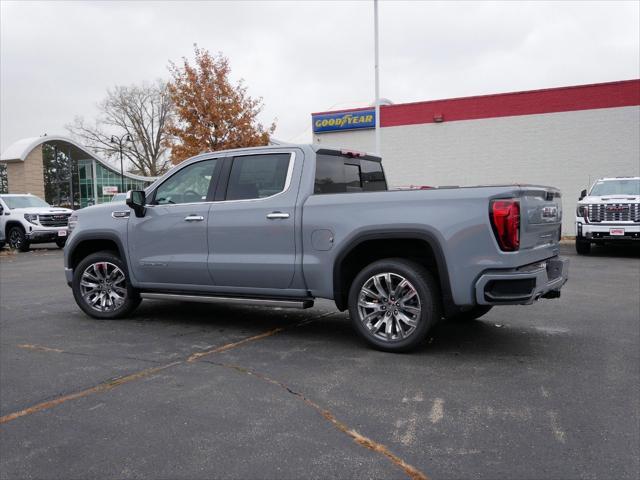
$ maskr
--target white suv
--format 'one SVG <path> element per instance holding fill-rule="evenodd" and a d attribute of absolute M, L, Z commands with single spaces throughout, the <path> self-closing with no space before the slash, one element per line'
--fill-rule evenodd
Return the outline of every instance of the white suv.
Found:
<path fill-rule="evenodd" d="M 586 190 L 581 191 L 576 213 L 576 249 L 579 254 L 589 254 L 592 243 L 601 244 L 607 242 L 640 241 L 640 177 L 617 177 L 613 178 L 602 178 L 595 182 L 588 194 Z"/>
<path fill-rule="evenodd" d="M 55 242 L 59 248 L 64 247 L 68 233 L 68 219 L 72 212 L 70 209 L 53 207 L 38 197 L 28 194 L 1 194 L 0 199 L 0 229 L 3 233 L 6 241 L 11 247 L 23 251 L 27 251 L 31 243 Z"/>

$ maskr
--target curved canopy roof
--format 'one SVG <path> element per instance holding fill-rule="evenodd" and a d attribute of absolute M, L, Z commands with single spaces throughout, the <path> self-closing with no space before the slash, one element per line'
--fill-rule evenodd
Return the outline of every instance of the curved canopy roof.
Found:
<path fill-rule="evenodd" d="M 86 148 L 77 143 L 69 137 L 53 135 L 52 136 L 44 135 L 46 136 L 24 138 L 15 142 L 2 152 L 0 158 L 0 162 L 13 162 L 24 161 L 31 152 L 36 148 L 45 143 L 58 146 L 62 152 L 69 150 L 72 158 L 89 158 L 94 159 L 108 169 L 119 175 L 121 173 L 117 170 L 106 161 Z M 124 172 L 124 176 L 131 179 L 140 181 L 151 182 L 155 181 L 158 177 L 148 177 Z"/>

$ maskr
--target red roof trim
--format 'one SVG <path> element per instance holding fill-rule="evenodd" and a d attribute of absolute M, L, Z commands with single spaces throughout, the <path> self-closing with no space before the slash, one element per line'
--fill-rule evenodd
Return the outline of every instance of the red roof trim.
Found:
<path fill-rule="evenodd" d="M 381 106 L 381 126 L 385 127 L 429 123 L 434 123 L 434 116 L 442 116 L 445 122 L 452 121 L 538 114 L 640 105 L 640 79 L 622 81 L 506 93 L 448 99 Z M 349 109 L 321 113 L 335 113 L 365 110 L 372 107 Z"/>

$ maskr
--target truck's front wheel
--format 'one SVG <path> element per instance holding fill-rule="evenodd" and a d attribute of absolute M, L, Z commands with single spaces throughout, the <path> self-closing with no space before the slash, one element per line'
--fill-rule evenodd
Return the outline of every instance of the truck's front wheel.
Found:
<path fill-rule="evenodd" d="M 110 251 L 102 251 L 90 255 L 83 259 L 75 268 L 72 285 L 73 294 L 77 304 L 87 315 L 100 319 L 111 319 L 124 317 L 136 308 L 141 300 L 137 291 L 131 286 L 126 266 L 120 258 Z"/>
<path fill-rule="evenodd" d="M 418 263 L 399 258 L 391 258 L 374 262 L 362 270 L 356 277 L 351 286 L 349 296 L 349 312 L 354 327 L 367 342 L 378 349 L 393 352 L 407 351 L 416 347 L 424 340 L 429 330 L 440 317 L 440 295 L 437 283 L 429 272 Z"/>

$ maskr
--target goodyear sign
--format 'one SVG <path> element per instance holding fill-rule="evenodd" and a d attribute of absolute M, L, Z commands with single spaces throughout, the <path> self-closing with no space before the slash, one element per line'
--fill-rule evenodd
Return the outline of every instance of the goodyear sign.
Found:
<path fill-rule="evenodd" d="M 332 131 L 375 128 L 375 108 L 368 110 L 361 110 L 349 112 L 318 114 L 312 116 L 313 132 L 316 133 Z"/>

